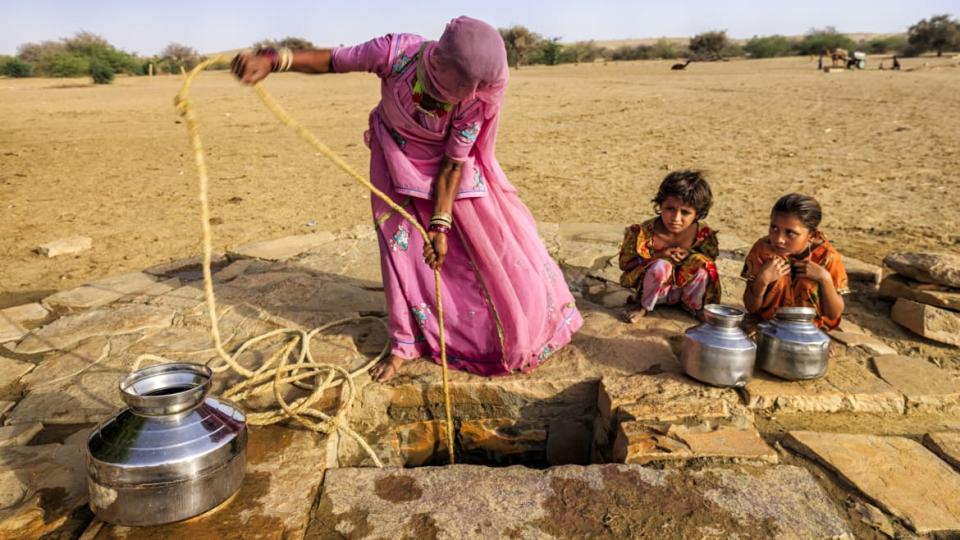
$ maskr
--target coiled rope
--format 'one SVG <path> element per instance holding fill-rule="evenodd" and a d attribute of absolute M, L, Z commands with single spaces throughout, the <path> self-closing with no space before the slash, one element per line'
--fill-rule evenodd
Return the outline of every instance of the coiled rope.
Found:
<path fill-rule="evenodd" d="M 338 320 L 308 331 L 297 329 L 279 329 L 248 339 L 232 355 L 225 350 L 221 339 L 211 272 L 212 240 L 208 194 L 209 181 L 199 129 L 199 125 L 189 93 L 192 82 L 207 66 L 230 58 L 220 55 L 205 60 L 190 71 L 175 98 L 175 106 L 185 122 L 193 148 L 199 181 L 203 238 L 203 257 L 202 268 L 205 298 L 210 321 L 210 331 L 218 356 L 207 363 L 216 374 L 231 370 L 244 378 L 241 382 L 227 389 L 222 396 L 239 401 L 271 389 L 279 408 L 246 415 L 250 425 L 267 425 L 290 419 L 313 431 L 328 434 L 338 430 L 352 438 L 367 452 L 378 467 L 384 466 L 367 442 L 349 426 L 344 416 L 356 394 L 354 378 L 389 354 L 389 340 L 379 355 L 360 368 L 350 371 L 338 365 L 314 361 L 310 349 L 310 342 L 314 336 L 327 329 L 362 320 L 384 321 L 373 317 L 361 317 Z M 414 226 L 426 242 L 430 242 L 426 231 L 415 218 L 373 185 L 282 109 L 259 83 L 252 88 L 275 117 L 342 170 L 364 186 Z M 454 463 L 453 425 L 448 384 L 448 373 L 439 269 L 434 271 L 446 424 L 447 447 L 450 464 Z M 276 336 L 289 336 L 286 342 L 256 369 L 248 369 L 238 362 L 239 355 L 254 345 Z M 327 390 L 344 385 L 336 411 L 331 415 L 313 407 Z M 311 391 L 309 395 L 287 402 L 280 391 L 286 383 Z M 168 360 L 154 355 L 144 355 L 137 359 L 164 361 Z M 288 359 L 299 345 L 299 350 L 293 363 Z"/>

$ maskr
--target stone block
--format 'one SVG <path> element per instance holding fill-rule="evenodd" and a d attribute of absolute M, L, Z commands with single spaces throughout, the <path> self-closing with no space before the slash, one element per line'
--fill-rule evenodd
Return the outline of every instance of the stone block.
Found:
<path fill-rule="evenodd" d="M 24 447 L 20 446 L 0 448 L 0 460 L 4 465 L 0 477 L 0 538 L 38 538 L 77 526 L 70 515 L 86 503 L 87 491 L 86 471 L 81 446 L 50 444 L 46 445 Z"/>
<path fill-rule="evenodd" d="M 850 282 L 858 282 L 866 284 L 876 288 L 880 282 L 882 274 L 882 270 L 879 266 L 871 264 L 843 254 L 842 258 L 843 264 Z"/>
<path fill-rule="evenodd" d="M 25 335 L 32 323 L 37 323 L 45 320 L 51 315 L 39 302 L 12 307 L 0 310 L 0 343 L 19 340 Z"/>
<path fill-rule="evenodd" d="M 144 272 L 157 277 L 172 276 L 176 274 L 187 272 L 201 274 L 202 270 L 203 257 L 201 255 L 193 257 L 171 261 L 146 268 Z M 226 256 L 222 253 L 212 253 L 211 260 L 211 266 L 216 266 L 224 264 L 227 260 Z"/>
<path fill-rule="evenodd" d="M 36 248 L 37 253 L 50 258 L 58 256 L 77 253 L 91 249 L 92 245 L 92 239 L 84 236 L 74 236 L 55 240 L 41 245 Z"/>
<path fill-rule="evenodd" d="M 908 406 L 920 410 L 939 410 L 960 404 L 960 372 L 942 369 L 922 359 L 896 355 L 880 355 L 872 358 L 873 363 L 880 376 L 898 391 L 906 396 Z"/>
<path fill-rule="evenodd" d="M 847 332 L 838 330 L 831 330 L 829 334 L 831 338 L 849 347 L 859 347 L 873 355 L 884 355 L 897 354 L 896 350 L 885 343 L 880 338 L 862 333 Z"/>
<path fill-rule="evenodd" d="M 941 287 L 936 285 L 924 284 L 910 280 L 897 274 L 890 274 L 881 281 L 878 295 L 885 298 L 902 298 L 955 311 L 960 311 L 960 290 Z"/>
<path fill-rule="evenodd" d="M 753 468 L 748 471 L 712 468 L 697 471 L 657 470 L 636 465 L 611 465 L 583 466 L 567 465 L 540 470 L 523 467 L 493 468 L 467 465 L 406 469 L 344 468 L 328 470 L 313 524 L 307 536 L 313 538 L 452 538 L 475 539 L 498 538 L 766 538 L 777 539 L 822 538 L 852 538 L 852 534 L 831 501 L 806 469 L 788 466 Z"/>
<path fill-rule="evenodd" d="M 291 236 L 248 244 L 239 247 L 229 251 L 229 255 L 234 258 L 253 258 L 271 261 L 280 261 L 289 259 L 327 242 L 334 240 L 333 232 L 323 231 L 315 233 Z"/>
<path fill-rule="evenodd" d="M 717 234 L 718 242 L 721 255 L 727 258 L 742 261 L 753 245 L 732 233 L 718 230 Z"/>
<path fill-rule="evenodd" d="M 790 433 L 784 442 L 791 448 L 823 463 L 888 512 L 900 518 L 917 534 L 955 533 L 960 530 L 960 476 L 934 454 L 915 441 L 900 437 L 795 431 Z"/>
<path fill-rule="evenodd" d="M 927 253 L 905 252 L 894 252 L 884 258 L 884 264 L 899 274 L 918 281 L 943 285 L 949 287 L 960 288 L 960 255 L 952 253 Z"/>
<path fill-rule="evenodd" d="M 721 461 L 751 461 L 777 463 L 778 459 L 776 452 L 766 444 L 753 426 L 712 425 L 708 423 L 694 426 L 680 424 L 656 426 L 642 422 L 629 421 L 621 423 L 614 447 L 614 458 L 632 464 L 647 464 L 652 462 L 698 460 Z"/>
<path fill-rule="evenodd" d="M 891 317 L 894 321 L 919 335 L 938 342 L 960 347 L 960 313 L 951 311 L 901 298 L 896 301 L 891 312 Z"/>
<path fill-rule="evenodd" d="M 43 429 L 43 424 L 35 422 L 31 423 L 16 424 L 0 427 L 0 448 L 6 447 L 23 446 L 27 445 L 33 437 Z"/>
<path fill-rule="evenodd" d="M 529 458 L 542 458 L 546 453 L 548 434 L 546 426 L 542 423 L 527 423 L 511 418 L 488 418 L 462 421 L 459 430 L 460 450 L 466 454 L 481 456 L 488 462 L 499 463 L 508 463 Z"/>
<path fill-rule="evenodd" d="M 74 311 L 101 307 L 116 301 L 125 296 L 140 293 L 147 289 L 156 285 L 156 278 L 141 272 L 134 272 L 89 283 L 73 289 L 56 293 L 44 299 L 43 303 L 52 309 L 62 311 Z"/>
<path fill-rule="evenodd" d="M 27 362 L 18 361 L 4 357 L 0 357 L 0 399 L 15 399 L 19 398 L 21 391 L 21 386 L 20 382 L 22 378 L 35 368 L 35 364 Z"/>
<path fill-rule="evenodd" d="M 929 433 L 924 436 L 924 444 L 938 455 L 945 461 L 950 464 L 960 473 L 960 432 L 943 432 L 941 433 Z"/>
<path fill-rule="evenodd" d="M 143 330 L 164 328 L 171 325 L 174 312 L 166 308 L 139 304 L 131 304 L 109 309 L 101 309 L 63 317 L 29 334 L 20 341 L 14 349 L 17 354 L 33 354 L 54 350 L 64 350 L 90 337 L 128 334 Z"/>

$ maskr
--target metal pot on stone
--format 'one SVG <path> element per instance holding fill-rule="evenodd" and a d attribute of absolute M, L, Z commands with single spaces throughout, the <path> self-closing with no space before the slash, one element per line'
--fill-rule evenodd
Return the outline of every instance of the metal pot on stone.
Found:
<path fill-rule="evenodd" d="M 157 525 L 187 519 L 216 507 L 237 491 L 244 477 L 247 438 L 246 419 L 238 407 L 208 396 L 212 374 L 206 366 L 187 363 L 171 363 L 141 369 L 127 376 L 119 385 L 124 402 L 129 406 L 96 427 L 87 441 L 86 450 L 90 507 L 105 522 L 129 526 Z"/>
<path fill-rule="evenodd" d="M 787 380 L 803 380 L 816 379 L 825 375 L 827 371 L 830 339 L 828 335 L 812 324 L 817 312 L 811 307 L 784 307 L 777 310 L 775 318 L 760 324 L 758 328 L 758 366 L 771 374 Z"/>
<path fill-rule="evenodd" d="M 680 358 L 681 365 L 685 373 L 691 377 L 711 385 L 729 387 L 743 387 L 752 377 L 756 356 L 756 346 L 739 327 L 745 315 L 744 311 L 734 307 L 716 304 L 709 304 L 704 307 L 705 323 L 686 331 Z"/>

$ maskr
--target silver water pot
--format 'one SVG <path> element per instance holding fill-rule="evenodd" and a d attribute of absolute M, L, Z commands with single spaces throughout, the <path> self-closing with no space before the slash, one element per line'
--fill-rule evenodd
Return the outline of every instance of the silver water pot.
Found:
<path fill-rule="evenodd" d="M 138 370 L 120 382 L 120 391 L 128 407 L 96 427 L 88 439 L 86 448 L 90 507 L 105 522 L 129 526 L 154 525 L 182 520 L 214 508 L 238 490 L 244 475 L 247 438 L 245 415 L 232 405 L 207 396 L 212 376 L 210 369 L 201 365 L 186 363 L 170 363 Z"/>
<path fill-rule="evenodd" d="M 756 354 L 756 346 L 745 334 L 739 326 L 745 315 L 744 311 L 733 307 L 715 304 L 709 304 L 704 307 L 705 324 L 686 330 L 680 360 L 681 366 L 686 374 L 700 381 L 713 385 L 739 387 L 744 386 L 752 376 Z"/>
<path fill-rule="evenodd" d="M 772 374 L 787 380 L 796 380 L 815 379 L 824 376 L 827 370 L 830 339 L 828 335 L 817 328 L 812 322 L 816 315 L 815 309 L 808 307 L 784 307 L 778 309 L 774 319 L 761 323 L 758 328 L 758 366 Z"/>

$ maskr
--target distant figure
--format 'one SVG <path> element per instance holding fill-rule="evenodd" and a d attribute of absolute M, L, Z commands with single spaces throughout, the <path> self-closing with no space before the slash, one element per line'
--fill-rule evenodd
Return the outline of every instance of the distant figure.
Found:
<path fill-rule="evenodd" d="M 884 63 L 882 60 L 879 65 L 879 70 L 885 70 Z"/>
<path fill-rule="evenodd" d="M 693 60 L 689 59 L 684 63 L 683 64 L 679 63 L 673 64 L 671 68 L 673 70 L 684 70 L 692 61 Z"/>
<path fill-rule="evenodd" d="M 897 70 L 897 71 L 901 69 L 901 66 L 896 55 L 894 55 L 892 59 L 893 64 L 892 66 L 892 70 Z"/>
<path fill-rule="evenodd" d="M 824 56 L 825 55 L 821 54 L 818 59 L 818 65 L 817 67 L 818 71 L 822 70 L 823 68 L 823 60 Z"/>

